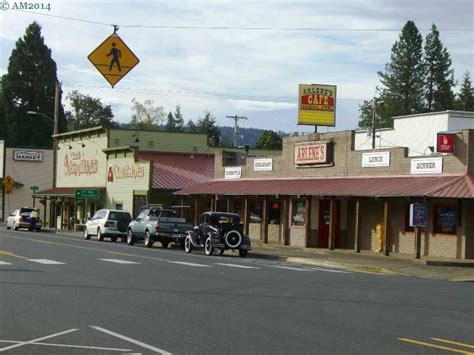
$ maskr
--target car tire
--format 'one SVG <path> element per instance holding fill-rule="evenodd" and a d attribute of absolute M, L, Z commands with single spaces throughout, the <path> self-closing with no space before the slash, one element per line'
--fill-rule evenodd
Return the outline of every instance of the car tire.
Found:
<path fill-rule="evenodd" d="M 148 230 L 146 230 L 145 233 L 144 241 L 145 247 L 150 248 L 153 246 L 153 242 L 151 240 L 151 236 Z"/>
<path fill-rule="evenodd" d="M 84 229 L 84 233 L 83 235 L 84 239 L 89 240 L 90 238 L 90 233 L 89 235 L 88 231 L 86 227 Z"/>
<path fill-rule="evenodd" d="M 169 242 L 161 242 L 162 248 L 166 249 L 167 247 L 168 249 Z"/>
<path fill-rule="evenodd" d="M 13 222 L 13 230 L 18 231 L 19 227 L 16 226 L 16 222 Z"/>
<path fill-rule="evenodd" d="M 246 257 L 248 253 L 248 251 L 246 250 L 240 249 L 239 252 L 239 256 L 242 257 Z"/>
<path fill-rule="evenodd" d="M 101 231 L 99 227 L 97 230 L 97 240 L 99 241 L 103 241 L 104 239 L 104 238 L 101 232 Z"/>
<path fill-rule="evenodd" d="M 231 249 L 238 249 L 242 242 L 242 236 L 240 232 L 236 230 L 231 230 L 224 235 L 224 240 L 227 247 Z"/>
<path fill-rule="evenodd" d="M 41 227 L 37 228 L 36 227 L 36 232 L 41 232 Z"/>
<path fill-rule="evenodd" d="M 211 236 L 208 236 L 205 241 L 204 247 L 205 253 L 208 256 L 212 256 L 214 252 L 214 249 L 212 245 L 212 241 Z"/>
<path fill-rule="evenodd" d="M 186 253 L 191 253 L 193 248 L 192 237 L 189 235 L 187 235 L 184 241 L 184 249 Z"/>
<path fill-rule="evenodd" d="M 116 242 L 117 240 L 117 236 L 113 236 L 109 239 L 111 239 L 111 242 Z"/>
<path fill-rule="evenodd" d="M 219 255 L 222 256 L 224 254 L 225 250 L 225 248 L 220 248 L 219 251 Z"/>
<path fill-rule="evenodd" d="M 6 229 L 9 230 L 11 229 L 10 225 L 9 227 L 7 223 Z"/>
<path fill-rule="evenodd" d="M 126 243 L 131 246 L 133 246 L 135 244 L 136 238 L 131 229 L 130 228 L 127 232 Z"/>

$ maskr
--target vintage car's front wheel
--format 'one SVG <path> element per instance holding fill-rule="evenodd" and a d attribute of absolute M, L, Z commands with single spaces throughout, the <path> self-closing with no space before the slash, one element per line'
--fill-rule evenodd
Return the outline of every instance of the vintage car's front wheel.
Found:
<path fill-rule="evenodd" d="M 184 242 L 184 249 L 186 253 L 191 253 L 193 248 L 192 240 L 190 235 L 187 235 Z"/>
<path fill-rule="evenodd" d="M 205 254 L 209 256 L 213 255 L 214 249 L 212 245 L 212 243 L 211 236 L 208 236 L 205 241 L 205 247 L 204 245 L 205 250 Z"/>
<path fill-rule="evenodd" d="M 236 230 L 232 230 L 228 232 L 227 232 L 224 237 L 225 244 L 226 244 L 228 248 L 233 249 L 238 249 L 242 242 L 242 236 L 240 232 Z"/>
<path fill-rule="evenodd" d="M 239 256 L 242 257 L 246 257 L 248 253 L 248 251 L 246 250 L 240 249 L 239 252 Z"/>

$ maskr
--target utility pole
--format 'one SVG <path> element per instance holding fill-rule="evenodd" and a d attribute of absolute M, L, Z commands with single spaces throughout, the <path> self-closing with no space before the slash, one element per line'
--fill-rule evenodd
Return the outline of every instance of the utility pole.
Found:
<path fill-rule="evenodd" d="M 55 84 L 55 91 L 54 112 L 54 116 L 53 139 L 53 188 L 57 187 L 56 186 L 57 163 L 57 150 L 58 146 L 57 141 L 57 137 L 54 137 L 58 134 L 59 128 L 59 106 L 60 108 L 59 96 L 61 88 L 61 84 L 58 80 Z"/>
<path fill-rule="evenodd" d="M 372 104 L 372 147 L 373 151 L 375 149 L 376 139 L 376 101 L 374 97 Z"/>
<path fill-rule="evenodd" d="M 234 119 L 234 123 L 233 142 L 233 147 L 237 147 L 238 146 L 237 142 L 238 138 L 237 133 L 238 135 L 238 121 L 242 119 L 247 120 L 247 117 L 245 117 L 234 115 L 236 116 L 226 116 L 226 118 L 230 118 Z"/>

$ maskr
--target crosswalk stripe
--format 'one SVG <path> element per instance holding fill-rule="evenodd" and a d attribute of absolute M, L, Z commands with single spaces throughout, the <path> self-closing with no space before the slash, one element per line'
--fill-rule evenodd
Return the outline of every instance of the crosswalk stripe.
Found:
<path fill-rule="evenodd" d="M 141 264 L 138 262 L 125 260 L 117 259 L 98 259 L 100 260 L 114 263 L 121 264 Z"/>
<path fill-rule="evenodd" d="M 304 271 L 309 272 L 307 271 L 312 271 L 314 270 L 298 268 L 294 267 L 284 266 L 273 265 L 269 265 L 269 267 L 284 269 L 296 271 Z"/>
<path fill-rule="evenodd" d="M 240 265 L 236 264 L 222 263 L 215 263 L 216 265 L 220 265 L 225 266 L 238 268 L 249 269 L 261 269 L 261 268 L 250 266 Z"/>
<path fill-rule="evenodd" d="M 26 260 L 42 264 L 49 265 L 54 265 L 65 264 L 65 263 L 52 260 L 46 259 L 28 259 Z"/>
<path fill-rule="evenodd" d="M 200 264 L 193 263 L 187 262 L 172 261 L 168 261 L 170 262 L 168 263 L 177 264 L 189 266 L 198 267 L 211 267 L 210 265 Z"/>
<path fill-rule="evenodd" d="M 0 260 L 0 265 L 12 265 L 12 264 L 7 262 L 1 261 Z"/>

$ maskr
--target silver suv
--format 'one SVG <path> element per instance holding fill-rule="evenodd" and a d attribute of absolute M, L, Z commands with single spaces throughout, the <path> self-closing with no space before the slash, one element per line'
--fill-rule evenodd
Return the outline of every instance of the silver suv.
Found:
<path fill-rule="evenodd" d="M 129 212 L 121 210 L 114 210 L 102 209 L 97 211 L 91 219 L 85 224 L 84 235 L 84 239 L 90 239 L 90 235 L 95 235 L 98 241 L 103 241 L 105 237 L 110 237 L 112 242 L 116 242 L 119 237 L 125 243 L 127 234 L 127 228 L 132 219 Z"/>

